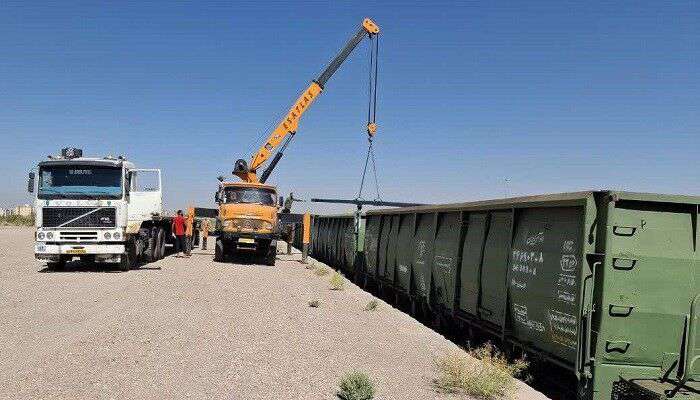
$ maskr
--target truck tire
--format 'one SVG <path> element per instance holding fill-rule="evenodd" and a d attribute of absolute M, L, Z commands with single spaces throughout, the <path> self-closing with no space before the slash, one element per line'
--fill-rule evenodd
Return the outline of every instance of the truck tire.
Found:
<path fill-rule="evenodd" d="M 269 245 L 267 251 L 267 252 L 264 258 L 264 264 L 268 266 L 274 266 L 276 261 L 277 248 L 276 245 Z"/>
<path fill-rule="evenodd" d="M 218 262 L 222 262 L 225 261 L 225 249 L 224 245 L 223 240 L 217 238 L 215 245 L 215 248 L 214 261 Z"/>
<path fill-rule="evenodd" d="M 121 256 L 121 259 L 118 265 L 119 270 L 123 271 L 127 271 L 131 269 L 131 264 L 132 262 L 130 257 L 130 253 L 127 249 Z"/>
<path fill-rule="evenodd" d="M 156 261 L 161 259 L 164 257 L 163 246 L 165 239 L 165 237 L 164 232 L 162 228 L 158 228 L 160 229 L 157 229 L 156 238 L 154 245 L 154 260 Z"/>
<path fill-rule="evenodd" d="M 147 262 L 153 262 L 158 260 L 158 236 L 159 228 L 155 227 L 152 227 L 149 232 L 148 239 L 148 248 L 146 249 L 145 256 Z"/>
<path fill-rule="evenodd" d="M 121 259 L 119 263 L 119 269 L 122 271 L 127 271 L 134 268 L 138 265 L 136 258 L 136 251 L 135 244 L 131 241 L 125 243 L 125 252 L 121 255 Z"/>
<path fill-rule="evenodd" d="M 161 229 L 162 237 L 159 250 L 161 259 L 165 257 L 166 253 L 166 249 L 167 237 L 166 233 L 164 229 Z"/>
<path fill-rule="evenodd" d="M 47 269 L 50 271 L 61 271 L 65 269 L 66 263 L 66 258 L 62 256 L 59 256 L 59 260 L 55 262 L 48 262 L 47 265 Z"/>

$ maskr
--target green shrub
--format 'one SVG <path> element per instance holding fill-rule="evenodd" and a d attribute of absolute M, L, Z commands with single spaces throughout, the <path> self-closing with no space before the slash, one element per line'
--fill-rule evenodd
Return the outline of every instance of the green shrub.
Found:
<path fill-rule="evenodd" d="M 339 382 L 339 391 L 336 393 L 337 397 L 343 400 L 370 400 L 374 398 L 375 390 L 372 382 L 366 373 L 359 371 L 351 371 L 353 372 L 346 373 Z"/>
<path fill-rule="evenodd" d="M 344 283 L 345 285 L 344 279 L 341 273 L 337 271 L 332 275 L 332 276 L 330 280 L 330 286 L 331 290 L 343 290 L 344 288 Z"/>
<path fill-rule="evenodd" d="M 492 344 L 488 343 L 480 348 L 470 351 L 468 355 L 464 353 L 455 353 L 447 355 L 436 360 L 439 376 L 434 381 L 435 387 L 440 391 L 450 393 L 465 394 L 486 399 L 503 398 L 513 398 L 516 388 L 516 382 L 514 378 L 527 368 L 528 364 L 523 359 L 510 363 Z"/>
<path fill-rule="evenodd" d="M 318 300 L 312 300 L 307 304 L 312 308 L 316 308 L 320 307 L 320 301 Z"/>
<path fill-rule="evenodd" d="M 371 299 L 364 308 L 364 311 L 373 311 L 377 309 L 379 305 L 377 299 Z"/>

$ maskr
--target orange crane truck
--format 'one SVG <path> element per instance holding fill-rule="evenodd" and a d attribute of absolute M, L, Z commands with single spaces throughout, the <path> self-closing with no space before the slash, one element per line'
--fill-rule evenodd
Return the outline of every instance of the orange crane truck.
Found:
<path fill-rule="evenodd" d="M 280 236 L 278 210 L 282 205 L 275 187 L 265 183 L 297 131 L 299 120 L 304 113 L 322 92 L 326 83 L 363 39 L 367 37 L 371 40 L 379 33 L 379 28 L 371 19 L 365 18 L 359 29 L 330 63 L 299 97 L 282 120 L 270 134 L 265 142 L 252 157 L 249 164 L 241 158 L 235 162 L 233 174 L 240 178 L 240 182 L 226 182 L 220 177 L 219 187 L 215 197 L 219 210 L 216 229 L 215 260 L 222 261 L 239 252 L 252 252 L 267 265 L 274 265 L 276 257 L 276 243 Z M 279 146 L 279 150 L 259 178 L 257 172 Z M 376 124 L 370 119 L 367 126 L 368 135 L 373 136 L 376 131 Z M 372 72 L 372 63 L 369 72 L 375 74 L 376 83 L 376 66 Z"/>

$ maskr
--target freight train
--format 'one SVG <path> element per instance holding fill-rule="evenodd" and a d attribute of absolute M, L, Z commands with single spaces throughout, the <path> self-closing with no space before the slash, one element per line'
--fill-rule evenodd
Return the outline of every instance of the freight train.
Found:
<path fill-rule="evenodd" d="M 570 398 L 600 400 L 699 398 L 700 357 L 698 291 L 699 241 L 698 227 L 699 197 L 604 191 L 591 191 L 452 204 L 373 210 L 359 216 L 313 216 L 311 255 L 341 271 L 362 286 L 388 294 L 391 302 L 408 304 L 412 313 L 426 312 L 432 318 L 453 324 L 464 337 L 478 330 L 504 348 L 525 352 L 568 377 Z"/>

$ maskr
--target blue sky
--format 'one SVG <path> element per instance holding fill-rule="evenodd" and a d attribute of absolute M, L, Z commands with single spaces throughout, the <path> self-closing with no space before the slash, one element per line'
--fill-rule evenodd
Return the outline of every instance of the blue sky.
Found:
<path fill-rule="evenodd" d="M 68 145 L 80 146 L 90 155 L 124 154 L 141 166 L 163 168 L 166 204 L 173 209 L 189 203 L 210 207 L 218 174 L 230 175 L 234 160 L 249 155 L 298 95 L 343 45 L 365 16 L 371 16 L 382 28 L 376 153 L 383 199 L 441 203 L 518 195 L 605 188 L 668 193 L 700 194 L 697 154 L 700 147 L 700 1 L 657 2 L 307 2 L 3 2 L 0 6 L 0 137 L 4 150 L 0 165 L 0 206 L 27 201 L 26 174 L 38 160 Z M 292 190 L 300 196 L 355 197 L 366 150 L 367 48 L 362 44 L 326 86 L 326 90 L 301 120 L 300 131 L 270 180 L 285 194 Z"/>

